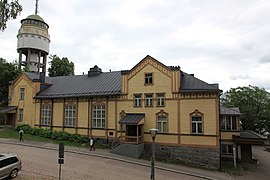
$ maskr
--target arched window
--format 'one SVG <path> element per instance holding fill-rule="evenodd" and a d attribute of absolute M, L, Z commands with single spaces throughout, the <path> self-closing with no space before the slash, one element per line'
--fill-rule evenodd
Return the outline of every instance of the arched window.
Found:
<path fill-rule="evenodd" d="M 67 104 L 65 107 L 65 120 L 64 125 L 68 127 L 75 127 L 76 117 L 76 105 L 74 104 Z"/>
<path fill-rule="evenodd" d="M 49 104 L 44 104 L 42 105 L 41 116 L 41 125 L 51 125 L 51 105 Z"/>
<path fill-rule="evenodd" d="M 202 113 L 197 110 L 194 111 L 194 112 L 190 114 L 191 118 L 191 133 L 194 134 L 203 134 L 203 113 Z"/>
<path fill-rule="evenodd" d="M 160 112 L 156 114 L 157 118 L 157 128 L 159 133 L 167 133 L 168 131 L 168 114 L 166 113 L 162 110 Z"/>

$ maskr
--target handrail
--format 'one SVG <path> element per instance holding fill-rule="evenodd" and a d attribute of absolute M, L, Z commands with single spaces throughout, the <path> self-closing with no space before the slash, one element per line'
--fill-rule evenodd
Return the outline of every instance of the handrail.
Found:
<path fill-rule="evenodd" d="M 117 139 L 112 142 L 111 147 L 113 149 L 114 149 L 121 144 L 121 141 L 119 139 L 121 138 L 121 134 L 118 138 L 117 136 Z"/>

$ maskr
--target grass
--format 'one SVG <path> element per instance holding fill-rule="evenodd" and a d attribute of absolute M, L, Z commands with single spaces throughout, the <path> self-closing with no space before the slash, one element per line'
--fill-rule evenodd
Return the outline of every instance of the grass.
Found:
<path fill-rule="evenodd" d="M 238 163 L 235 169 L 233 162 L 229 161 L 222 161 L 221 165 L 221 169 L 222 171 L 227 173 L 231 175 L 235 175 L 242 176 L 244 172 L 243 173 L 243 169 Z"/>
<path fill-rule="evenodd" d="M 36 135 L 26 134 L 24 134 L 23 139 L 26 140 L 31 141 L 44 142 L 48 142 L 56 144 L 59 144 L 60 140 L 56 140 L 48 138 L 41 137 Z M 18 139 L 19 141 L 19 134 L 16 130 L 12 129 L 5 129 L 0 131 L 0 138 Z M 63 141 L 61 139 L 61 142 L 65 142 L 63 143 L 67 146 L 78 147 L 89 147 L 89 145 L 87 144 L 82 144 L 74 142 L 67 141 Z M 108 147 L 98 142 L 95 143 L 95 148 L 100 149 L 107 149 Z"/>

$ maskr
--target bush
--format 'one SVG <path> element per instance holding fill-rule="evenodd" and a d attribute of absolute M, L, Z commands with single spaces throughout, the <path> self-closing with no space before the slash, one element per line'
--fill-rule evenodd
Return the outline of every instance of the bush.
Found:
<path fill-rule="evenodd" d="M 29 132 L 30 134 L 31 128 L 28 124 L 21 124 L 23 125 L 18 125 L 16 128 L 16 129 L 18 132 L 21 128 L 24 132 L 24 133 L 28 134 Z"/>
<path fill-rule="evenodd" d="M 35 128 L 37 127 L 32 128 L 28 125 L 27 124 L 17 125 L 16 130 L 18 131 L 21 129 L 23 129 L 26 134 L 37 135 L 41 137 L 50 138 L 55 140 L 59 140 L 61 141 L 65 140 L 67 141 L 79 143 L 83 144 L 84 143 L 88 143 L 88 137 L 83 136 L 78 134 L 70 134 L 66 132 L 62 131 L 53 131 L 49 129 Z"/>

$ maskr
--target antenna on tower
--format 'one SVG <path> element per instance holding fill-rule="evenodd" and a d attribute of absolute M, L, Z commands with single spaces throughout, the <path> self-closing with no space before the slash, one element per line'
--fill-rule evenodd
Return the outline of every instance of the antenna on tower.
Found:
<path fill-rule="evenodd" d="M 37 15 L 38 11 L 38 0 L 36 0 L 35 11 L 35 15 Z"/>

